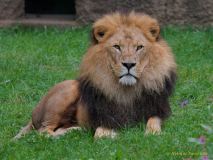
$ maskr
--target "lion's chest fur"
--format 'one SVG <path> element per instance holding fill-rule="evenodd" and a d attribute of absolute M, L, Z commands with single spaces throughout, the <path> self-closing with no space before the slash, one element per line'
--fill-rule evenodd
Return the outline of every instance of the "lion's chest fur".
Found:
<path fill-rule="evenodd" d="M 113 128 L 119 128 L 130 125 L 134 125 L 142 121 L 146 121 L 152 116 L 157 116 L 163 119 L 169 116 L 170 112 L 171 112 L 168 101 L 168 97 L 170 94 L 172 88 L 171 81 L 165 79 L 165 85 L 164 90 L 160 93 L 144 91 L 137 97 L 131 103 L 127 105 L 119 103 L 116 101 L 108 98 L 102 93 L 100 89 L 95 88 L 89 81 L 80 80 L 81 103 L 83 103 L 86 108 L 88 112 L 89 118 L 89 124 L 92 128 L 96 128 L 100 126 L 104 127 Z"/>
<path fill-rule="evenodd" d="M 130 124 L 134 124 L 136 122 L 142 121 L 143 117 L 141 113 L 143 112 L 143 107 L 140 106 L 143 100 L 142 99 L 138 100 L 140 99 L 135 100 L 133 104 L 131 105 L 120 104 L 115 101 L 108 98 L 99 90 L 95 88 L 89 84 L 86 84 L 85 86 L 81 88 L 82 95 L 81 99 L 87 108 L 88 114 L 89 112 L 89 117 L 90 123 L 92 128 L 97 128 L 95 127 L 102 126 L 112 128 L 119 128 Z"/>

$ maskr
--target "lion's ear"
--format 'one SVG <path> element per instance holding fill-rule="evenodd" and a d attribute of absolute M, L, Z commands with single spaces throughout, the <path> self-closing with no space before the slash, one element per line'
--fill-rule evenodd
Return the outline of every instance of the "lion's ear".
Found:
<path fill-rule="evenodd" d="M 92 33 L 92 39 L 94 43 L 99 43 L 103 41 L 106 37 L 107 32 L 107 28 L 104 26 L 93 26 Z"/>
<path fill-rule="evenodd" d="M 138 14 L 138 15 L 136 14 L 135 20 L 137 17 L 137 20 L 135 22 L 138 27 L 141 28 L 141 29 L 145 35 L 149 40 L 153 42 L 157 41 L 158 38 L 160 33 L 160 27 L 157 20 L 149 16 L 144 14 L 142 15 Z M 134 16 L 134 12 L 132 15 Z"/>
<path fill-rule="evenodd" d="M 113 14 L 107 15 L 99 19 L 93 24 L 92 31 L 92 40 L 94 44 L 101 43 L 105 41 L 116 32 L 117 29 L 121 22 L 121 16 L 118 12 Z"/>
<path fill-rule="evenodd" d="M 160 27 L 158 23 L 157 24 L 157 20 L 156 22 L 150 24 L 148 29 L 149 35 L 151 40 L 156 41 L 157 41 L 158 38 L 160 33 Z"/>
<path fill-rule="evenodd" d="M 160 27 L 157 21 L 158 20 L 156 20 L 152 18 L 147 16 L 145 19 L 143 26 L 144 26 L 145 34 L 149 40 L 153 42 L 157 41 L 160 33 Z"/>

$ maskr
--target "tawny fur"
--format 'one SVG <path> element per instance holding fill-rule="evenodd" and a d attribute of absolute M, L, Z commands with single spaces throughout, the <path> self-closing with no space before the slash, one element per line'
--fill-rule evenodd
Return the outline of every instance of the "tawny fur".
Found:
<path fill-rule="evenodd" d="M 138 98 L 143 97 L 143 92 L 154 93 L 157 95 L 162 93 L 165 87 L 165 81 L 169 81 L 171 78 L 171 73 L 176 73 L 176 64 L 171 49 L 167 44 L 160 36 L 160 28 L 157 20 L 147 15 L 132 12 L 132 13 L 124 15 L 119 13 L 110 14 L 101 18 L 94 23 L 92 31 L 92 42 L 82 61 L 80 69 L 79 80 L 70 81 L 65 81 L 56 85 L 48 93 L 39 103 L 34 110 L 32 116 L 32 124 L 28 123 L 27 131 L 33 127 L 41 132 L 45 131 L 52 135 L 57 129 L 60 130 L 78 125 L 85 127 L 91 127 L 91 123 L 90 119 L 92 115 L 89 114 L 87 103 L 81 99 L 84 88 L 81 88 L 81 79 L 86 83 L 91 83 L 92 86 L 102 93 L 105 98 L 110 101 L 124 108 L 117 108 L 121 113 L 127 111 L 132 111 L 127 107 L 131 107 L 134 109 L 135 100 Z M 121 67 L 124 62 L 136 63 L 135 75 L 137 78 L 137 84 L 128 87 L 124 86 L 119 83 L 119 75 L 121 71 Z M 113 46 L 117 45 L 116 40 L 122 49 L 119 59 Z M 143 50 L 139 53 L 134 50 L 134 47 L 143 44 Z M 26 129 L 17 135 L 18 139 L 22 133 L 26 134 Z M 97 134 L 102 135 L 98 129 Z M 148 119 L 153 119 L 153 117 L 148 117 Z M 155 125 L 151 123 L 147 126 Z M 106 128 L 101 126 L 100 126 L 97 128 Z M 128 48 L 125 46 L 131 46 Z"/>
<path fill-rule="evenodd" d="M 103 91 L 109 98 L 113 98 L 124 103 L 128 103 L 131 102 L 131 98 L 133 98 L 139 94 L 144 88 L 150 90 L 160 92 L 164 86 L 163 85 L 165 78 L 168 77 L 171 71 L 175 73 L 176 71 L 176 64 L 172 53 L 170 48 L 167 44 L 163 39 L 159 37 L 160 29 L 157 20 L 147 15 L 132 12 L 128 15 L 124 15 L 117 13 L 111 15 L 107 15 L 97 21 L 93 26 L 93 44 L 88 50 L 83 59 L 81 66 L 80 77 L 87 77 L 89 81 L 93 82 L 95 86 Z M 147 41 L 147 47 L 146 52 L 137 64 L 141 71 L 139 78 L 139 83 L 131 88 L 129 88 L 127 93 L 125 88 L 117 83 L 117 78 L 113 75 L 110 63 L 113 64 L 112 60 L 107 50 L 107 45 L 110 45 L 108 40 L 121 29 L 125 30 L 130 30 L 129 34 L 134 33 L 138 28 L 144 36 Z M 120 67 L 114 65 L 113 72 L 119 72 Z M 98 33 L 104 33 L 103 37 L 99 37 Z M 134 55 L 129 59 L 133 59 L 136 57 Z M 121 35 L 120 37 L 125 41 L 125 40 Z M 139 33 L 138 31 L 135 33 Z M 119 33 L 120 35 L 123 33 Z M 153 32 L 154 34 L 150 33 Z"/>
<path fill-rule="evenodd" d="M 100 125 L 103 123 L 98 115 L 103 114 L 95 112 L 102 112 L 96 104 L 99 103 L 94 100 L 89 99 L 88 94 L 94 95 L 93 98 L 97 97 L 102 99 L 102 102 L 109 103 L 102 106 L 109 108 L 107 109 L 110 114 L 115 112 L 114 119 L 117 114 L 121 113 L 120 117 L 127 115 L 125 112 L 132 112 L 136 117 L 134 109 L 136 108 L 135 104 L 141 99 L 150 99 L 148 103 L 152 104 L 151 94 L 153 93 L 153 100 L 158 101 L 156 98 L 163 98 L 164 100 L 159 100 L 159 104 L 155 103 L 156 105 L 160 105 L 161 109 L 163 109 L 165 113 L 158 118 L 163 119 L 169 115 L 171 110 L 169 106 L 167 97 L 171 94 L 175 82 L 176 68 L 176 64 L 171 49 L 167 44 L 160 36 L 160 28 L 157 20 L 147 15 L 132 12 L 132 13 L 125 15 L 118 13 L 107 15 L 95 22 L 93 26 L 92 40 L 92 44 L 83 58 L 80 70 L 80 82 L 81 94 L 86 94 L 82 97 L 83 104 L 85 105 L 84 110 L 88 110 L 90 118 L 87 119 L 93 120 L 94 128 L 98 127 L 96 122 L 101 120 Z M 137 79 L 137 83 L 129 87 L 122 85 L 118 82 L 122 64 L 127 62 L 134 63 L 136 64 L 135 69 Z M 139 57 L 133 47 L 142 44 L 144 47 Z M 146 113 L 145 120 L 147 120 L 152 117 L 151 109 Z M 113 48 L 115 44 L 123 47 L 120 52 Z M 154 106 L 149 106 L 158 112 L 162 112 Z M 105 121 L 103 125 L 110 127 L 109 122 Z M 93 119 L 93 115 L 97 115 L 99 118 Z M 90 103 L 94 103 L 95 109 Z M 164 110 L 162 105 L 166 105 Z"/>
<path fill-rule="evenodd" d="M 55 131 L 60 128 L 69 129 L 69 131 L 71 126 L 75 127 L 76 122 L 71 123 L 70 119 L 76 119 L 75 117 L 70 117 L 70 118 L 66 116 L 71 116 L 69 112 L 75 116 L 76 108 L 76 100 L 77 102 L 79 98 L 78 85 L 78 81 L 72 80 L 68 80 L 57 84 L 52 88 L 50 90 L 41 100 L 38 104 L 33 111 L 32 116 L 32 118 L 26 127 L 23 128 L 15 138 L 15 139 L 19 139 L 23 135 L 24 135 L 34 128 L 40 132 L 46 132 L 51 135 L 56 136 Z"/>

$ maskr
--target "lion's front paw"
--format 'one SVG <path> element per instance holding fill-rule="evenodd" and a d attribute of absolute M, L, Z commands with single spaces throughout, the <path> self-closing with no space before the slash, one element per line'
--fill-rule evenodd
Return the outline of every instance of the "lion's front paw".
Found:
<path fill-rule="evenodd" d="M 160 134 L 161 130 L 161 119 L 158 117 L 151 117 L 150 119 L 149 117 L 147 124 L 145 134 Z"/>
<path fill-rule="evenodd" d="M 117 133 L 112 129 L 110 129 L 102 127 L 98 127 L 95 132 L 94 138 L 96 139 L 99 138 L 107 137 L 111 138 L 115 138 L 117 135 Z"/>

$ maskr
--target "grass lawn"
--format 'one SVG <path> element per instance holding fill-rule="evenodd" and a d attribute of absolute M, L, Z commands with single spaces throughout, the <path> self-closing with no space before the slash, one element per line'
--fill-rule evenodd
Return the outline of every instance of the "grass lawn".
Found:
<path fill-rule="evenodd" d="M 175 92 L 171 98 L 171 103 L 173 114 L 165 123 L 163 127 L 163 131 L 160 136 L 154 135 L 144 136 L 145 125 L 141 124 L 134 128 L 126 128 L 121 130 L 118 139 L 106 139 L 94 140 L 90 131 L 73 131 L 57 139 L 49 138 L 34 131 L 19 140 L 14 142 L 10 139 L 30 120 L 32 110 L 39 100 L 46 92 L 54 84 L 67 79 L 75 79 L 78 74 L 78 70 L 81 59 L 89 43 L 89 27 L 64 29 L 46 28 L 33 28 L 13 27 L 9 28 L 0 29 L 0 159 L 58 159 L 124 159 L 146 159 L 150 160 L 159 159 L 165 160 L 190 158 L 193 159 L 200 159 L 207 154 L 209 159 L 213 159 L 213 75 L 213 28 L 202 28 L 198 29 L 189 27 L 184 28 L 176 27 L 167 27 L 162 30 L 162 35 L 168 42 L 172 48 L 176 57 L 178 68 L 178 79 Z"/>

